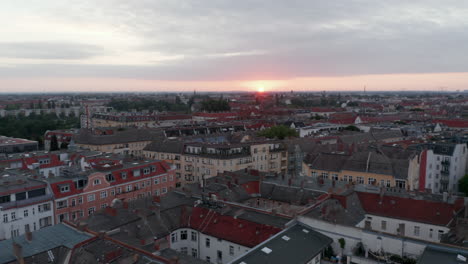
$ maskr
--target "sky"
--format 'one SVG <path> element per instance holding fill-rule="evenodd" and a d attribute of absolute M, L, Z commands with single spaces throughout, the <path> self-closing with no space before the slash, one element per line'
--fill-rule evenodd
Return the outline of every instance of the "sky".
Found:
<path fill-rule="evenodd" d="M 300 0 L 131 0 L 17 0 L 0 1 L 0 92 L 23 92 L 138 91 L 164 92 L 181 91 L 225 91 L 240 90 L 255 91 L 259 89 L 270 91 L 333 91 L 366 90 L 421 91 L 438 90 L 451 91 L 468 89 L 468 1 L 452 0 L 378 0 L 330 0 L 324 1 Z"/>

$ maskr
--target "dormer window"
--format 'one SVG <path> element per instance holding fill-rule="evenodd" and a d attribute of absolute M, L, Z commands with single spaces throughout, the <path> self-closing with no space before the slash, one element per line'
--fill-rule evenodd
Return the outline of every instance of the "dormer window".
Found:
<path fill-rule="evenodd" d="M 140 175 L 140 170 L 134 170 L 133 173 L 134 178 L 135 177 L 139 177 Z"/>
<path fill-rule="evenodd" d="M 62 193 L 69 192 L 70 190 L 70 186 L 68 185 L 64 185 L 60 186 L 60 192 Z"/>
<path fill-rule="evenodd" d="M 143 174 L 146 175 L 150 173 L 150 168 L 144 168 L 143 170 Z"/>
<path fill-rule="evenodd" d="M 156 171 L 156 167 L 155 166 L 151 166 L 151 172 L 155 172 Z"/>
<path fill-rule="evenodd" d="M 97 185 L 101 184 L 101 180 L 100 179 L 96 179 L 93 181 L 93 185 Z"/>
<path fill-rule="evenodd" d="M 127 172 L 121 172 L 121 177 L 122 179 L 126 179 L 127 177 Z"/>

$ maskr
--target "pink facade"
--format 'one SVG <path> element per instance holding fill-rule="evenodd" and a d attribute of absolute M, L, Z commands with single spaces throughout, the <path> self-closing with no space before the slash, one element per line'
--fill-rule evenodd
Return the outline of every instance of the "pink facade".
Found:
<path fill-rule="evenodd" d="M 96 211 L 103 209 L 111 205 L 114 200 L 128 201 L 149 196 L 158 196 L 163 195 L 171 189 L 175 187 L 176 182 L 174 170 L 167 163 L 160 161 L 154 161 L 149 163 L 139 164 L 131 167 L 114 169 L 107 171 L 94 172 L 89 175 L 84 183 L 81 189 L 77 179 L 66 179 L 51 183 L 51 187 L 54 193 L 55 197 L 54 213 L 57 223 L 66 220 L 73 222 L 79 219 L 85 219 Z"/>

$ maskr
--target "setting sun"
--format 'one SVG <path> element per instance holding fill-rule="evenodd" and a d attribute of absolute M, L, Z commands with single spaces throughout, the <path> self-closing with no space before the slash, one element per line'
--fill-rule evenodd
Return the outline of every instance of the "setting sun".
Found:
<path fill-rule="evenodd" d="M 261 93 L 265 92 L 265 88 L 262 86 L 261 86 L 257 88 L 257 90 L 260 94 Z"/>

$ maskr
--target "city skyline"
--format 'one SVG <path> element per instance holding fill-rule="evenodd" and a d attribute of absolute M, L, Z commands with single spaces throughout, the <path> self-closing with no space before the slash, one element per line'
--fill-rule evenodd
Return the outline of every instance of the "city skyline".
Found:
<path fill-rule="evenodd" d="M 198 3 L 191 1 L 141 1 L 129 3 L 125 1 L 83 1 L 71 3 L 52 1 L 18 1 L 1 4 L 0 21 L 5 25 L 16 25 L 0 29 L 0 92 L 45 92 L 176 91 L 190 91 L 194 89 L 202 91 L 278 91 L 282 90 L 309 91 L 339 91 L 362 90 L 365 85 L 369 91 L 448 91 L 465 90 L 468 86 L 468 67 L 466 47 L 468 19 L 466 15 L 468 4 L 457 1 L 426 1 L 408 3 L 404 1 L 328 1 L 324 3 L 305 1 L 265 1 Z"/>

